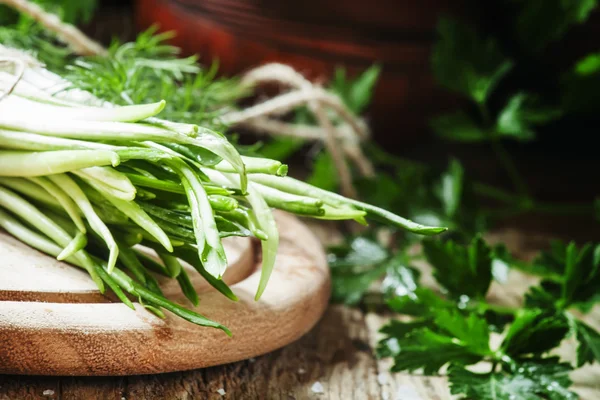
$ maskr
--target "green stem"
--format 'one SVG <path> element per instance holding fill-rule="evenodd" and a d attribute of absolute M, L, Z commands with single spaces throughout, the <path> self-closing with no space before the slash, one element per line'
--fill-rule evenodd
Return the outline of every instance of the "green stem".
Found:
<path fill-rule="evenodd" d="M 519 193 L 522 197 L 527 198 L 529 197 L 527 186 L 525 182 L 521 176 L 514 162 L 498 138 L 492 138 L 491 142 L 492 148 L 498 159 L 508 174 L 515 188 Z"/>
<path fill-rule="evenodd" d="M 483 122 L 485 126 L 489 126 L 491 120 L 489 112 L 484 102 L 477 101 L 476 103 L 481 116 Z"/>
<path fill-rule="evenodd" d="M 493 361 L 492 364 L 491 368 L 490 373 L 495 373 L 498 363 L 497 361 Z"/>
<path fill-rule="evenodd" d="M 496 304 L 492 304 L 483 302 L 478 305 L 486 310 L 492 311 L 498 314 L 515 316 L 519 309 L 520 308 L 504 306 Z"/>
<path fill-rule="evenodd" d="M 512 204 L 519 202 L 521 199 L 517 196 L 502 189 L 495 187 L 491 185 L 479 182 L 473 182 L 473 189 L 475 193 L 492 199 L 500 201 L 505 203 Z"/>

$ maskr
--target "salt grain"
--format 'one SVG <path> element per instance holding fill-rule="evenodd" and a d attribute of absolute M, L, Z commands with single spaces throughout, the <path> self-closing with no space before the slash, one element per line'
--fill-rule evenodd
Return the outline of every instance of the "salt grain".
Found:
<path fill-rule="evenodd" d="M 421 397 L 412 386 L 406 385 L 402 385 L 397 388 L 395 400 L 423 400 Z"/>
<path fill-rule="evenodd" d="M 306 372 L 306 370 L 302 368 L 299 368 L 298 370 L 298 374 L 305 374 Z"/>
<path fill-rule="evenodd" d="M 322 384 L 321 383 L 317 381 L 312 385 L 311 390 L 313 393 L 322 394 L 324 393 L 324 389 Z"/>
<path fill-rule="evenodd" d="M 44 390 L 42 394 L 44 395 L 42 396 L 53 396 L 55 392 L 53 390 L 47 389 L 49 390 Z"/>
<path fill-rule="evenodd" d="M 222 388 L 221 388 L 217 390 L 217 393 L 222 396 L 224 396 L 226 393 L 224 389 Z"/>

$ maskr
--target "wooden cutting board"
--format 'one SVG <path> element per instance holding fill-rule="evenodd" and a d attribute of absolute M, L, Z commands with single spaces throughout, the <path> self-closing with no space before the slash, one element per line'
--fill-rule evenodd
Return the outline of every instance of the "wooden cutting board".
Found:
<path fill-rule="evenodd" d="M 258 253 L 251 239 L 237 238 L 223 240 L 230 265 L 224 278 L 239 298 L 239 302 L 233 302 L 211 288 L 194 271 L 190 273 L 193 283 L 200 293 L 200 305 L 194 310 L 229 327 L 234 334 L 231 338 L 218 330 L 195 326 L 169 313 L 164 321 L 137 304 L 135 311 L 100 294 L 85 272 L 58 261 L 32 249 L 5 233 L 0 233 L 0 373 L 38 375 L 133 375 L 187 370 L 228 363 L 267 353 L 296 340 L 314 326 L 327 306 L 330 290 L 326 257 L 318 240 L 297 218 L 278 212 L 277 217 L 281 237 L 276 267 L 263 297 L 257 302 L 253 300 L 260 276 Z M 165 279 L 160 284 L 169 298 L 190 307 L 175 282 Z"/>

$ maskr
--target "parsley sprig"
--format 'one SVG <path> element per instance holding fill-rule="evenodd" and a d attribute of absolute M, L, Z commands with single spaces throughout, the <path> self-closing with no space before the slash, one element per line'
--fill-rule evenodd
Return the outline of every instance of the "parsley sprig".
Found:
<path fill-rule="evenodd" d="M 583 204 L 548 203 L 535 198 L 505 146 L 505 141 L 529 142 L 536 139 L 541 128 L 545 129 L 567 118 L 586 116 L 597 110 L 597 94 L 592 94 L 600 82 L 600 62 L 597 54 L 589 54 L 556 79 L 561 83 L 552 97 L 532 86 L 520 89 L 516 77 L 536 65 L 533 59 L 565 33 L 571 25 L 582 23 L 596 7 L 597 2 L 528 1 L 519 3 L 511 39 L 526 51 L 505 49 L 507 40 L 447 17 L 440 20 L 432 61 L 433 71 L 439 84 L 468 100 L 468 107 L 435 117 L 430 125 L 440 139 L 471 145 L 487 142 L 512 183 L 510 190 L 471 180 L 459 160 L 452 160 L 444 170 L 388 154 L 370 143 L 367 150 L 380 171 L 376 179 L 357 178 L 359 192 L 369 201 L 403 213 L 420 222 L 441 221 L 451 229 L 442 238 L 421 240 L 409 234 L 392 232 L 391 244 L 381 245 L 374 231 L 348 239 L 347 244 L 331 249 L 331 259 L 335 300 L 367 307 L 383 304 L 404 318 L 393 319 L 381 329 L 383 336 L 377 347 L 377 356 L 393 358 L 393 371 L 421 371 L 426 374 L 447 374 L 452 394 L 468 399 L 574 399 L 579 397 L 569 389 L 571 372 L 587 363 L 600 362 L 600 332 L 581 319 L 600 299 L 600 245 L 555 241 L 532 262 L 514 259 L 503 245 L 490 246 L 483 237 L 499 217 L 533 212 L 550 215 L 586 215 L 598 219 L 599 200 Z M 489 301 L 489 287 L 494 280 L 502 284 L 511 269 L 538 276 L 541 281 L 523 292 L 523 302 L 517 307 L 507 307 Z M 577 351 L 570 363 L 557 358 L 553 352 L 567 339 L 577 341 Z M 437 287 L 424 286 L 420 281 L 421 271 L 418 263 L 423 258 L 431 266 Z M 520 57 L 531 48 L 536 56 Z M 491 201 L 494 208 L 484 208 Z"/>

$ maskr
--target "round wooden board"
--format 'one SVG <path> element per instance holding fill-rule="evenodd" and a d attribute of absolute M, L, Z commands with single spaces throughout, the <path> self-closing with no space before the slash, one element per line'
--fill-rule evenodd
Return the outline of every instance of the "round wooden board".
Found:
<path fill-rule="evenodd" d="M 297 339 L 314 326 L 327 306 L 330 288 L 327 262 L 320 243 L 307 227 L 294 217 L 278 212 L 277 217 L 281 237 L 276 267 L 263 297 L 257 302 L 253 300 L 260 276 L 260 263 L 249 239 L 225 240 L 230 267 L 225 277 L 240 300 L 234 303 L 199 280 L 193 281 L 200 293 L 201 303 L 195 310 L 229 327 L 234 335 L 230 338 L 219 330 L 195 326 L 169 313 L 163 321 L 136 304 L 135 312 L 119 302 L 112 302 L 98 293 L 85 273 L 31 249 L 5 234 L 0 234 L 0 373 L 38 375 L 125 375 L 158 373 L 195 369 L 237 361 L 270 352 Z M 173 300 L 186 304 L 185 299 L 170 282 L 163 287 Z"/>

